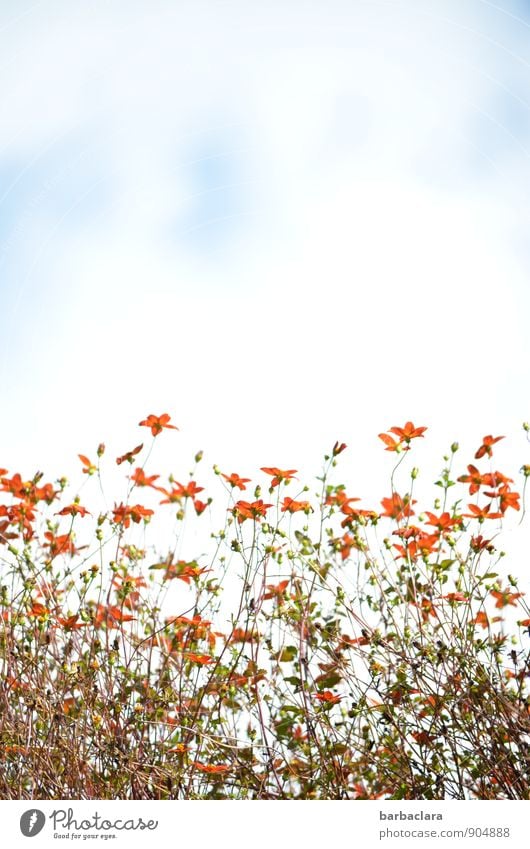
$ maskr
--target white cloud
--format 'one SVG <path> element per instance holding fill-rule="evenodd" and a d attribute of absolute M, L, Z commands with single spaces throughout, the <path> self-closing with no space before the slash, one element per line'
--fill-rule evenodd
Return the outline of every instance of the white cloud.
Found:
<path fill-rule="evenodd" d="M 144 414 L 168 409 L 183 429 L 179 451 L 207 448 L 211 458 L 229 466 L 293 463 L 312 467 L 337 437 L 351 442 L 354 473 L 368 484 L 381 455 L 374 434 L 408 416 L 428 425 L 440 454 L 454 437 L 475 441 L 478 429 L 514 429 L 525 416 L 527 268 L 513 250 L 522 211 L 527 211 L 528 143 L 524 122 L 506 125 L 502 103 L 526 112 L 520 81 L 529 77 L 521 52 L 522 29 L 490 4 L 410 2 L 335 4 L 332 9 L 291 2 L 258 10 L 242 4 L 86 4 L 42 3 L 0 35 L 6 46 L 0 121 L 6 162 L 22 162 L 30 195 L 17 213 L 20 233 L 8 243 L 10 297 L 20 305 L 4 335 L 4 385 L 15 416 L 4 421 L 4 432 L 16 462 L 64 464 L 91 441 L 114 440 L 117 452 L 130 446 L 120 436 Z M 230 166 L 200 181 L 192 164 L 198 156 L 229 156 Z M 20 166 L 12 172 L 10 200 L 16 200 L 22 179 Z M 71 176 L 51 154 L 70 149 Z M 496 143 L 479 135 L 497 122 Z M 231 198 L 224 222 L 222 192 Z M 74 172 L 80 187 L 68 198 Z"/>

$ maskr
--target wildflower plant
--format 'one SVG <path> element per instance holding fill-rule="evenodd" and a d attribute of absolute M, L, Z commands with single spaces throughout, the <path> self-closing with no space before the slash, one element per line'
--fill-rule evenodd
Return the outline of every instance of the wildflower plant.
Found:
<path fill-rule="evenodd" d="M 427 429 L 408 422 L 378 435 L 387 452 L 396 456 L 388 491 L 377 505 L 367 505 L 336 479 L 345 444 L 337 442 L 326 456 L 316 491 L 303 482 L 299 471 L 263 465 L 255 477 L 215 467 L 209 495 L 198 452 L 192 474 L 164 477 L 149 467 L 151 451 L 141 443 L 112 460 L 101 443 L 91 456 L 80 454 L 79 486 L 75 492 L 64 478 L 45 483 L 40 472 L 29 479 L 0 468 L 0 797 L 7 799 L 530 799 L 529 611 L 516 577 L 503 574 L 499 541 L 507 517 L 524 513 L 524 500 L 512 477 L 495 469 L 492 456 L 501 436 L 485 435 L 470 463 L 457 463 L 458 444 L 450 445 L 432 504 L 419 505 L 415 490 L 418 469 L 407 464 L 416 439 L 424 439 Z M 105 491 L 105 462 L 118 466 L 125 476 L 125 490 L 116 500 L 93 508 Z M 175 428 L 167 413 L 141 420 L 153 442 Z M 202 533 L 208 549 L 190 556 L 184 538 L 192 528 Z M 172 525 L 164 541 L 157 519 L 169 515 Z M 211 530 L 215 506 L 224 501 L 221 521 Z M 530 473 L 528 464 L 521 469 L 524 485 Z"/>

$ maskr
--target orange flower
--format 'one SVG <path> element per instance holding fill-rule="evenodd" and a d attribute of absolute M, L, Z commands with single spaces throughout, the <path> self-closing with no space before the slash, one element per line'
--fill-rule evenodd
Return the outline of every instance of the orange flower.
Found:
<path fill-rule="evenodd" d="M 426 534 L 420 533 L 416 539 L 410 539 L 406 538 L 406 546 L 401 546 L 396 544 L 393 546 L 399 553 L 401 558 L 415 560 L 420 556 L 425 557 L 439 550 L 435 547 L 439 540 L 439 534 Z M 397 530 L 393 533 L 399 533 Z"/>
<path fill-rule="evenodd" d="M 47 541 L 46 545 L 50 548 L 50 554 L 52 558 L 60 554 L 68 554 L 72 557 L 87 546 L 76 548 L 71 534 L 57 535 L 50 531 L 46 531 L 44 536 Z"/>
<path fill-rule="evenodd" d="M 191 579 L 196 580 L 202 575 L 212 570 L 205 567 L 200 568 L 196 561 L 188 562 L 184 560 L 180 560 L 175 563 L 162 563 L 150 568 L 166 568 L 164 576 L 164 580 L 168 580 L 176 578 L 190 584 Z"/>
<path fill-rule="evenodd" d="M 333 447 L 332 452 L 332 456 L 335 457 L 337 456 L 344 451 L 347 447 L 348 446 L 344 443 L 340 443 L 336 441 Z"/>
<path fill-rule="evenodd" d="M 232 488 L 236 487 L 242 490 L 246 490 L 246 483 L 250 482 L 250 479 L 241 478 L 239 475 L 234 472 L 229 475 L 222 473 L 221 472 L 221 476 L 230 484 Z"/>
<path fill-rule="evenodd" d="M 507 477 L 499 471 L 496 471 L 491 473 L 485 473 L 483 476 L 484 484 L 493 488 L 494 488 L 511 483 L 513 483 L 513 479 Z"/>
<path fill-rule="evenodd" d="M 160 416 L 158 416 L 151 414 L 145 419 L 140 422 L 138 426 L 145 426 L 151 428 L 152 435 L 156 436 L 164 429 L 174 429 L 179 430 L 176 426 L 169 424 L 171 417 L 169 414 L 165 413 Z"/>
<path fill-rule="evenodd" d="M 422 731 L 412 732 L 412 735 L 419 745 L 428 745 L 433 742 L 434 738 L 430 735 L 424 730 Z"/>
<path fill-rule="evenodd" d="M 467 466 L 469 474 L 460 476 L 457 480 L 464 483 L 469 483 L 469 494 L 473 494 L 477 492 L 481 486 L 486 484 L 485 475 L 481 475 L 478 469 L 473 465 L 471 464 Z"/>
<path fill-rule="evenodd" d="M 266 600 L 276 598 L 274 599 L 279 600 L 283 598 L 286 589 L 290 582 L 290 578 L 282 581 L 276 585 L 267 585 L 266 588 L 267 592 L 264 594 L 263 599 Z"/>
<path fill-rule="evenodd" d="M 154 485 L 154 481 L 155 481 L 161 476 L 157 475 L 146 476 L 142 468 L 137 467 L 134 472 L 130 477 L 131 481 L 138 486 L 145 486 L 153 488 L 159 490 L 160 488 Z"/>
<path fill-rule="evenodd" d="M 440 597 L 446 599 L 451 603 L 468 601 L 468 596 L 461 592 L 450 592 Z"/>
<path fill-rule="evenodd" d="M 204 764 L 198 761 L 193 761 L 191 765 L 200 771 L 207 774 L 223 774 L 227 772 L 231 769 L 231 765 L 219 764 Z"/>
<path fill-rule="evenodd" d="M 384 433 L 380 433 L 378 436 L 386 445 L 385 451 L 398 451 L 398 449 L 401 449 L 401 441 L 392 437 L 388 434 Z M 407 446 L 404 450 L 409 450 Z"/>
<path fill-rule="evenodd" d="M 423 622 L 427 622 L 430 616 L 437 618 L 438 614 L 434 605 L 431 599 L 426 597 L 423 597 L 420 604 L 416 601 L 410 602 L 419 609 Z"/>
<path fill-rule="evenodd" d="M 56 515 L 73 515 L 71 516 L 79 515 L 84 518 L 87 515 L 91 515 L 87 509 L 79 504 L 74 502 L 56 513 Z"/>
<path fill-rule="evenodd" d="M 389 431 L 395 434 L 403 441 L 408 442 L 414 438 L 423 437 L 423 433 L 427 430 L 427 427 L 421 427 L 415 428 L 412 422 L 407 421 L 403 428 L 397 427 L 391 427 Z"/>
<path fill-rule="evenodd" d="M 346 634 L 342 634 L 340 638 L 340 642 L 342 646 L 368 645 L 370 644 L 370 640 L 368 636 L 363 634 L 361 637 L 353 638 Z"/>
<path fill-rule="evenodd" d="M 92 463 L 85 455 L 77 454 L 82 463 L 84 467 L 82 470 L 82 472 L 89 475 L 93 475 L 97 470 L 97 466 Z"/>
<path fill-rule="evenodd" d="M 331 505 L 340 507 L 341 511 L 346 514 L 351 503 L 360 501 L 362 499 L 354 497 L 349 499 L 344 489 L 336 489 L 338 490 L 334 493 L 327 495 L 325 503 L 327 505 Z"/>
<path fill-rule="evenodd" d="M 254 519 L 255 521 L 259 521 L 260 517 L 265 517 L 267 509 L 273 506 L 272 504 L 266 504 L 260 499 L 251 503 L 241 500 L 236 503 L 233 508 L 229 508 L 237 517 L 240 524 L 247 519 Z"/>
<path fill-rule="evenodd" d="M 124 462 L 128 461 L 131 465 L 134 461 L 134 457 L 141 451 L 143 447 L 143 443 L 121 456 L 116 459 L 116 464 L 120 465 Z"/>
<path fill-rule="evenodd" d="M 19 473 L 17 473 L 10 479 L 5 477 L 1 479 L 1 484 L 0 491 L 9 492 L 16 497 L 20 498 L 24 498 L 28 495 L 31 486 L 31 482 L 23 482 Z"/>
<path fill-rule="evenodd" d="M 183 498 L 190 498 L 194 499 L 196 495 L 204 490 L 204 488 L 199 486 L 192 479 L 186 486 L 176 481 L 174 487 L 169 491 L 161 487 L 158 490 L 167 496 L 167 498 L 161 501 L 160 504 L 166 504 L 178 502 Z"/>
<path fill-rule="evenodd" d="M 292 479 L 297 471 L 298 470 L 282 470 L 276 467 L 261 467 L 261 471 L 273 476 L 271 483 L 271 488 L 279 485 L 283 481 L 288 481 Z"/>
<path fill-rule="evenodd" d="M 516 606 L 516 600 L 524 595 L 524 593 L 511 593 L 507 587 L 504 591 L 498 591 L 492 590 L 490 593 L 496 600 L 495 608 L 502 608 L 510 605 L 512 606 Z"/>
<path fill-rule="evenodd" d="M 322 703 L 328 704 L 330 705 L 335 704 L 341 701 L 341 697 L 333 693 L 329 690 L 325 690 L 321 692 L 316 694 L 315 693 L 315 698 Z"/>
<path fill-rule="evenodd" d="M 502 436 L 494 437 L 492 435 L 488 435 L 483 437 L 482 445 L 480 446 L 475 455 L 475 459 L 479 459 L 486 455 L 490 458 L 492 455 L 492 445 L 496 443 L 506 437 Z"/>
<path fill-rule="evenodd" d="M 176 753 L 183 754 L 189 750 L 188 746 L 182 743 L 178 743 L 174 747 L 167 749 L 167 753 Z M 172 724 L 172 719 L 171 717 L 167 717 L 166 721 Z"/>
<path fill-rule="evenodd" d="M 502 513 L 499 512 L 495 513 L 490 513 L 491 505 L 487 505 L 482 508 L 472 504 L 468 504 L 468 509 L 472 512 L 468 514 L 463 514 L 464 517 L 473 519 L 477 519 L 482 522 L 485 519 L 495 519 L 502 518 Z"/>
<path fill-rule="evenodd" d="M 281 512 L 286 512 L 293 513 L 301 511 L 308 513 L 313 510 L 313 509 L 308 501 L 297 501 L 292 499 L 288 497 L 285 497 L 281 508 Z"/>
<path fill-rule="evenodd" d="M 208 655 L 203 654 L 199 654 L 191 652 L 186 652 L 186 659 L 199 665 L 208 665 L 214 662 L 216 659 Z"/>
<path fill-rule="evenodd" d="M 60 626 L 66 630 L 78 630 L 84 627 L 87 627 L 87 623 L 78 623 L 79 614 L 75 614 L 65 618 L 60 616 L 56 616 L 57 622 Z"/>
<path fill-rule="evenodd" d="M 472 621 L 471 619 L 471 623 L 476 625 L 480 625 L 483 629 L 487 629 L 489 625 L 489 619 L 487 615 L 484 611 L 480 611 Z"/>
<path fill-rule="evenodd" d="M 34 601 L 31 607 L 28 612 L 28 616 L 35 617 L 39 617 L 44 616 L 50 613 L 50 609 L 41 603 Z"/>
<path fill-rule="evenodd" d="M 414 515 L 414 511 L 411 509 L 411 505 L 416 503 L 415 499 L 411 501 L 408 495 L 401 497 L 398 493 L 393 493 L 391 497 L 382 499 L 381 503 L 385 511 L 379 515 L 399 521 L 402 519 L 410 517 Z"/>
<path fill-rule="evenodd" d="M 490 540 L 485 539 L 482 535 L 478 535 L 471 538 L 470 542 L 470 546 L 473 551 L 477 553 L 485 549 L 489 551 L 489 553 L 493 553 L 494 548 Z"/>
<path fill-rule="evenodd" d="M 397 440 L 385 433 L 379 434 L 379 438 L 384 442 L 388 451 L 408 450 L 409 444 L 412 439 L 422 437 L 427 428 L 423 427 L 415 428 L 412 422 L 407 421 L 403 428 L 394 426 L 389 429 L 390 433 L 395 434 L 398 438 Z"/>
<path fill-rule="evenodd" d="M 451 517 L 449 513 L 445 512 L 438 517 L 431 512 L 425 511 L 430 520 L 425 523 L 434 527 L 441 533 L 447 532 L 451 531 L 454 527 L 458 527 L 461 523 L 461 517 L 457 516 Z"/>
<path fill-rule="evenodd" d="M 118 592 L 130 593 L 133 588 L 147 588 L 147 585 L 143 576 L 135 576 L 128 574 L 122 575 L 115 575 L 110 583 L 117 588 Z"/>
<path fill-rule="evenodd" d="M 499 499 L 499 506 L 502 514 L 504 514 L 509 507 L 519 512 L 520 508 L 519 500 L 520 496 L 519 493 L 511 491 L 508 485 L 504 485 L 499 488 L 498 493 L 488 491 L 484 493 L 486 496 Z"/>
<path fill-rule="evenodd" d="M 232 633 L 229 638 L 229 643 L 246 642 L 259 642 L 260 638 L 260 634 L 256 631 L 252 631 L 242 628 L 237 627 L 233 629 Z"/>
<path fill-rule="evenodd" d="M 361 543 L 354 537 L 347 533 L 345 533 L 342 537 L 337 540 L 339 547 L 338 549 L 340 553 L 342 561 L 345 561 L 349 556 L 353 547 L 355 550 L 361 550 L 362 543 Z"/>
<path fill-rule="evenodd" d="M 96 628 L 100 627 L 103 624 L 109 629 L 117 628 L 119 623 L 134 621 L 135 617 L 124 613 L 119 607 L 112 605 L 105 606 L 98 604 L 96 608 L 94 619 L 94 624 Z"/>
<path fill-rule="evenodd" d="M 131 520 L 137 524 L 143 519 L 147 519 L 154 514 L 153 510 L 146 508 L 141 505 L 127 506 L 120 502 L 120 505 L 113 507 L 113 521 L 117 524 L 122 524 L 125 528 L 129 528 Z"/>

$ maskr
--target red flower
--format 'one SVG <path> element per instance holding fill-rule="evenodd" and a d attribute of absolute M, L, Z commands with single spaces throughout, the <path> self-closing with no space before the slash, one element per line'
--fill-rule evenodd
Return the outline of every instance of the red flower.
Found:
<path fill-rule="evenodd" d="M 156 436 L 164 429 L 174 429 L 179 430 L 176 426 L 168 424 L 171 418 L 169 414 L 165 413 L 159 416 L 151 414 L 139 423 L 140 426 L 145 426 L 151 428 L 152 435 Z"/>

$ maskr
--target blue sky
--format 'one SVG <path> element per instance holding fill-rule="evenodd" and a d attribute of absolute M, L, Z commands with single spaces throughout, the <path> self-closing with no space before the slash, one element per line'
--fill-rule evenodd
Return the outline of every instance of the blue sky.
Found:
<path fill-rule="evenodd" d="M 498 455 L 509 471 L 528 461 L 520 423 L 529 418 L 528 385 L 530 122 L 530 3 L 472 0 L 364 0 L 254 4 L 201 2 L 3 1 L 0 28 L 0 376 L 3 400 L 1 464 L 30 476 L 39 467 L 52 474 L 75 469 L 77 452 L 89 453 L 102 438 L 119 454 L 139 435 L 135 424 L 149 412 L 170 412 L 182 433 L 158 457 L 177 466 L 203 447 L 209 462 L 246 474 L 271 463 L 318 472 L 321 454 L 338 438 L 352 446 L 344 471 L 358 491 L 384 496 L 388 469 L 375 434 L 409 418 L 430 428 L 430 442 L 418 451 L 428 476 L 454 438 L 470 452 L 485 432 L 509 435 Z"/>

